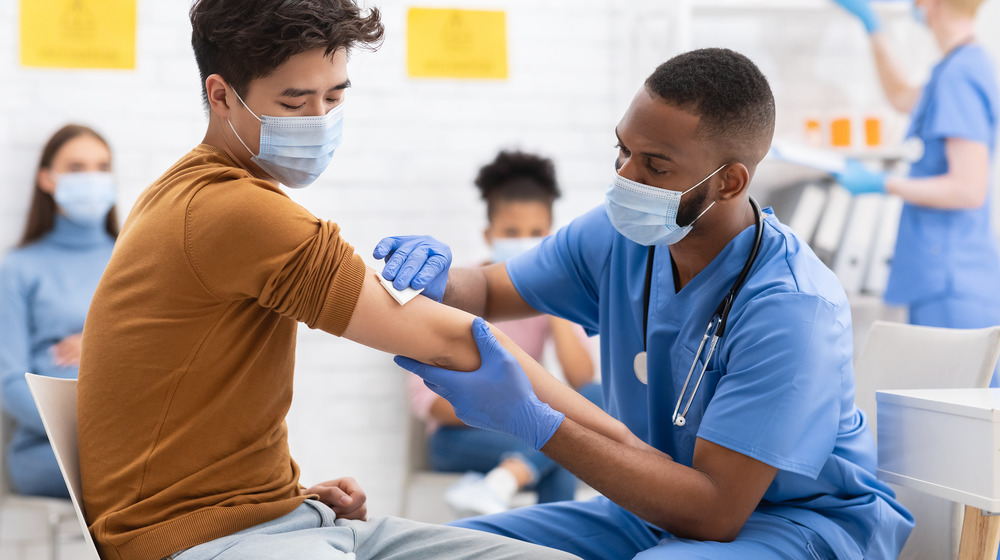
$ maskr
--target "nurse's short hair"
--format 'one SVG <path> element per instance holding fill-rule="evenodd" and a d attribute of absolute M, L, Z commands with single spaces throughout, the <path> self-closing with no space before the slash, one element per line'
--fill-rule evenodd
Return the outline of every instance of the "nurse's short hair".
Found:
<path fill-rule="evenodd" d="M 668 103 L 700 117 L 699 134 L 707 138 L 720 152 L 721 158 L 742 163 L 752 171 L 768 151 L 773 136 L 775 123 L 775 104 L 772 92 L 765 76 L 749 58 L 732 50 L 721 48 L 706 48 L 683 53 L 662 64 L 647 78 L 645 85 L 648 91 Z"/>
<path fill-rule="evenodd" d="M 209 107 L 205 85 L 208 76 L 218 74 L 241 95 L 245 96 L 251 80 L 268 76 L 291 57 L 301 53 L 321 48 L 329 55 L 340 49 L 348 51 L 359 46 L 374 50 L 380 46 L 384 32 L 379 11 L 373 7 L 365 13 L 351 0 L 195 0 L 189 12 L 192 28 L 191 42 L 200 72 L 204 102 Z"/>

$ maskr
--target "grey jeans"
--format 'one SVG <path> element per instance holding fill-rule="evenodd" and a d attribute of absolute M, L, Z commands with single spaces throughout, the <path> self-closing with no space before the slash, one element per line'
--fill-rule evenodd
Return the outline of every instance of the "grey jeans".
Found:
<path fill-rule="evenodd" d="M 491 534 L 466 529 L 426 524 L 394 517 L 377 518 L 370 521 L 338 520 L 330 508 L 316 500 L 307 500 L 294 511 L 277 519 L 182 551 L 170 557 L 179 560 L 302 560 L 422 560 L 426 559 L 511 560 L 573 560 L 578 558 L 567 553 Z"/>

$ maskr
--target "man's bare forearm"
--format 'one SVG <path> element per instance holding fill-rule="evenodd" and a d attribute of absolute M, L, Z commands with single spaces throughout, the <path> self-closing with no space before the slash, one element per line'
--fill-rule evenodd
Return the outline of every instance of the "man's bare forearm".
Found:
<path fill-rule="evenodd" d="M 486 309 L 487 283 L 481 268 L 454 268 L 449 271 L 447 286 L 442 303 L 465 311 L 474 315 L 482 316 L 488 320 L 490 319 L 484 316 Z"/>

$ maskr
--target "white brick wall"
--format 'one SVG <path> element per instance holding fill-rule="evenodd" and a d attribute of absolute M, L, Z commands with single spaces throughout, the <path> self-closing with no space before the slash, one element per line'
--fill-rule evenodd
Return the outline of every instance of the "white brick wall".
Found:
<path fill-rule="evenodd" d="M 317 184 L 292 196 L 320 216 L 340 222 L 346 235 L 366 258 L 381 236 L 425 231 L 451 243 L 458 263 L 483 259 L 483 212 L 471 182 L 477 168 L 505 146 L 536 150 L 555 159 L 565 194 L 556 211 L 559 224 L 601 202 L 614 155 L 613 127 L 645 75 L 673 52 L 671 27 L 678 19 L 655 0 L 451 0 L 437 5 L 507 10 L 510 79 L 498 82 L 412 80 L 405 77 L 405 20 L 408 1 L 380 0 L 387 32 L 384 47 L 377 53 L 358 52 L 353 56 L 345 141 L 329 171 Z M 0 239 L 0 248 L 12 247 L 21 231 L 39 147 L 54 130 L 67 121 L 84 122 L 103 132 L 112 143 L 120 186 L 120 208 L 127 209 L 145 186 L 201 139 L 205 125 L 197 73 L 189 45 L 188 1 L 140 0 L 136 71 L 65 71 L 21 68 L 18 63 L 18 1 L 2 0 L 0 4 Z M 403 477 L 405 403 L 402 375 L 385 355 L 303 328 L 300 336 L 296 399 L 289 420 L 292 448 L 307 484 L 342 475 L 355 475 L 368 491 L 373 515 L 396 513 Z M 779 100 L 779 127 L 793 128 L 803 114 L 834 109 L 851 94 L 879 107 L 865 44 L 846 20 L 824 18 L 821 11 L 794 11 L 757 14 L 701 13 L 689 31 L 694 46 L 733 46 L 756 58 L 771 80 Z M 1000 22 L 1000 7 L 987 4 L 986 21 Z M 762 26 L 777 17 L 785 33 L 777 35 Z"/>

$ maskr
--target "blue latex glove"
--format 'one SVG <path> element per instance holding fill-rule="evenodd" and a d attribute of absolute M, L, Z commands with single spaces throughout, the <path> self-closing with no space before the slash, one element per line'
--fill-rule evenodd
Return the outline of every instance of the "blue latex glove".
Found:
<path fill-rule="evenodd" d="M 859 19 L 865 27 L 866 31 L 870 34 L 880 30 L 880 23 L 872 8 L 868 0 L 833 0 L 839 5 Z"/>
<path fill-rule="evenodd" d="M 427 365 L 399 355 L 394 358 L 397 364 L 423 378 L 428 387 L 451 403 L 458 418 L 470 426 L 511 435 L 538 449 L 546 444 L 564 419 L 564 414 L 555 410 L 537 398 L 525 373 L 517 361 L 496 339 L 483 319 L 477 317 L 472 325 L 473 334 L 481 356 L 481 368 L 472 372 L 457 372 Z"/>
<path fill-rule="evenodd" d="M 441 303 L 445 291 L 449 269 L 452 262 L 451 250 L 447 245 L 429 236 L 397 236 L 382 239 L 374 249 L 373 256 L 377 259 L 385 259 L 386 263 L 381 274 L 384 278 L 393 282 L 393 287 L 400 290 L 410 287 L 417 289 L 424 289 L 423 295 Z"/>
<path fill-rule="evenodd" d="M 848 159 L 846 169 L 842 172 L 834 172 L 832 175 L 838 184 L 839 184 L 855 195 L 870 193 L 885 193 L 886 172 L 875 172 L 870 170 L 855 159 Z"/>

